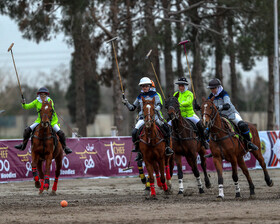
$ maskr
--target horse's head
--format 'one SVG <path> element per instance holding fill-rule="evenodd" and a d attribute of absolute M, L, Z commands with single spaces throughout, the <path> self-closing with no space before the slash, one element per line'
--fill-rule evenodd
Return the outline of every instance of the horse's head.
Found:
<path fill-rule="evenodd" d="M 174 97 L 170 97 L 166 100 L 165 104 L 166 110 L 167 108 L 168 115 L 171 120 L 178 119 L 179 115 L 181 115 L 180 106 L 178 99 L 178 94 L 179 96 L 178 92 Z"/>
<path fill-rule="evenodd" d="M 145 100 L 143 96 L 142 98 L 143 106 L 143 111 L 145 126 L 147 128 L 151 128 L 152 125 L 155 121 L 155 113 L 154 108 L 155 98 L 154 98 L 151 100 Z"/>
<path fill-rule="evenodd" d="M 213 125 L 216 117 L 218 114 L 218 110 L 215 105 L 213 101 L 214 101 L 215 97 L 214 95 L 211 99 L 207 99 L 207 101 L 203 96 L 202 101 L 202 103 L 201 108 L 203 124 L 206 128 L 210 129 Z"/>
<path fill-rule="evenodd" d="M 42 106 L 40 111 L 41 119 L 41 125 L 45 128 L 47 128 L 50 124 L 51 126 L 51 121 L 53 113 L 52 102 L 53 101 L 48 102 L 47 100 L 42 102 Z"/>

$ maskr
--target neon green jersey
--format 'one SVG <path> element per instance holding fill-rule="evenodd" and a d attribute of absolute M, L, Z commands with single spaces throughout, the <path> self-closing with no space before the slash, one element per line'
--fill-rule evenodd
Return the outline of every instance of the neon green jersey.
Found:
<path fill-rule="evenodd" d="M 38 99 L 38 98 L 36 99 L 32 102 L 28 104 L 22 104 L 23 109 L 29 109 L 36 108 L 36 109 L 38 113 L 38 117 L 35 122 L 36 123 L 40 123 L 41 121 L 40 113 L 39 111 L 41 110 L 42 104 Z M 48 102 L 52 101 L 52 107 L 54 111 L 53 114 L 51 124 L 52 127 L 56 124 L 60 125 L 58 123 L 58 118 L 56 113 L 54 109 L 54 104 L 52 100 L 48 96 Z"/>
<path fill-rule="evenodd" d="M 192 117 L 195 113 L 193 109 L 193 93 L 188 90 L 186 90 L 186 91 L 182 93 L 179 91 L 175 92 L 173 96 L 175 96 L 178 92 L 179 94 L 178 100 L 180 104 L 180 108 L 181 114 L 183 117 Z"/>

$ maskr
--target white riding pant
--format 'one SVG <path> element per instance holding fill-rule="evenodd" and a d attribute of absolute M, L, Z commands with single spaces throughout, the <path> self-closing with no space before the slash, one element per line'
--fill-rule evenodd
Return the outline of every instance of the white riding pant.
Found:
<path fill-rule="evenodd" d="M 39 123 L 35 123 L 37 122 L 33 123 L 30 127 L 32 131 L 39 125 Z M 56 123 L 53 127 L 54 131 L 57 133 L 60 129 L 60 128 Z"/>
<path fill-rule="evenodd" d="M 135 126 L 136 129 L 139 129 L 143 124 L 144 126 L 144 122 L 145 123 L 143 119 L 139 119 Z M 160 126 L 164 124 L 163 123 L 161 120 L 157 119 L 156 122 L 156 124 Z"/>
<path fill-rule="evenodd" d="M 233 122 L 237 127 L 240 120 L 241 122 L 243 120 L 239 114 L 237 113 L 235 113 L 235 119 L 231 119 L 232 123 Z"/>
<path fill-rule="evenodd" d="M 198 116 L 194 114 L 192 117 L 187 117 L 185 118 L 190 120 L 196 125 L 199 121 L 200 120 Z M 172 126 L 172 122 L 171 120 L 167 123 L 171 126 Z"/>

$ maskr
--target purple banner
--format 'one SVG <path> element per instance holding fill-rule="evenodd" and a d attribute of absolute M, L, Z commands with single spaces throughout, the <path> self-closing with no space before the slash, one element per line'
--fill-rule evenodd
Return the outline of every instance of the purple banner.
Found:
<path fill-rule="evenodd" d="M 134 167 L 132 170 L 124 171 L 122 170 L 127 167 L 133 146 L 131 139 L 131 137 L 120 137 L 118 138 L 71 138 L 67 139 L 67 145 L 74 151 L 70 155 L 64 156 L 62 163 L 63 163 L 60 177 L 63 178 L 90 177 L 107 176 L 105 177 L 116 176 L 121 176 L 138 175 L 137 163 L 134 160 L 136 153 L 132 153 L 131 163 L 130 165 Z M 31 153 L 30 140 L 25 151 L 20 151 L 14 148 L 14 145 L 19 144 L 22 140 L 0 140 L 0 182 L 19 180 L 32 180 Z M 254 159 L 249 152 L 244 158 L 248 167 L 251 168 L 255 167 L 256 163 L 255 157 Z M 207 167 L 208 171 L 216 171 L 211 157 L 207 161 Z M 191 172 L 191 170 L 185 159 L 183 157 L 183 172 Z M 53 160 L 51 168 L 51 178 L 54 178 L 55 164 Z M 223 166 L 226 171 L 231 169 L 230 163 L 223 162 Z M 175 165 L 174 173 L 177 173 L 177 168 Z M 198 157 L 198 163 L 200 164 L 200 158 Z M 199 168 L 201 171 L 201 168 L 199 164 Z"/>

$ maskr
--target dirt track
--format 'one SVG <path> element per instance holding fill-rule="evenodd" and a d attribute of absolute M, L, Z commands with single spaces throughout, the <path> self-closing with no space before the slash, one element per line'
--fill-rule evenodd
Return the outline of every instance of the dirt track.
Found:
<path fill-rule="evenodd" d="M 216 197 L 218 193 L 216 173 L 210 173 L 211 177 L 212 189 L 205 189 L 205 194 L 199 195 L 196 185 L 196 181 L 193 175 L 189 174 L 184 174 L 184 186 L 188 196 L 177 196 L 178 185 L 176 175 L 173 179 L 173 194 L 166 197 L 157 187 L 156 189 L 158 200 L 146 200 L 144 194 L 144 185 L 142 185 L 139 178 L 82 179 L 61 180 L 59 183 L 57 196 L 51 196 L 45 191 L 43 196 L 39 196 L 33 182 L 16 182 L 4 184 L 0 184 L 1 191 L 0 206 L 1 217 L 0 223 L 112 223 L 147 223 L 151 222 L 156 223 L 280 223 L 280 213 L 279 209 L 280 197 L 280 170 L 269 170 L 269 173 L 274 181 L 274 186 L 271 188 L 267 187 L 263 178 L 263 174 L 261 170 L 250 172 L 256 188 L 256 195 L 255 199 L 249 199 L 249 190 L 247 182 L 244 175 L 239 171 L 241 193 L 243 198 L 239 200 L 235 199 L 234 185 L 231 178 L 231 172 L 225 172 L 225 181 L 224 185 L 225 201 L 217 201 Z M 63 208 L 59 205 L 61 200 L 68 200 L 68 207 Z"/>

